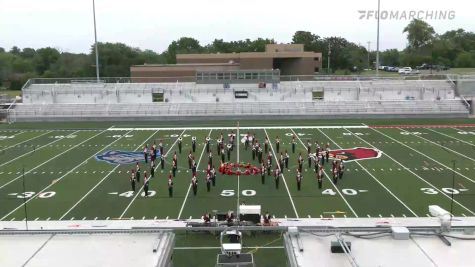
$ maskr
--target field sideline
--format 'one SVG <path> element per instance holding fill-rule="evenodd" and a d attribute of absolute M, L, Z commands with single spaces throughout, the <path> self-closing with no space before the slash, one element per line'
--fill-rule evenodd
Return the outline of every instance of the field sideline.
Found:
<path fill-rule="evenodd" d="M 0 127 L 0 220 L 24 220 L 27 214 L 28 220 L 171 219 L 199 218 L 205 212 L 236 210 L 238 203 L 259 204 L 277 218 L 384 217 L 428 217 L 428 205 L 437 204 L 459 216 L 475 216 L 475 125 L 466 123 L 448 124 L 435 122 L 424 125 L 403 124 L 399 125 L 369 125 L 354 122 L 343 125 L 322 123 L 317 126 L 243 126 L 239 128 L 231 125 L 222 126 L 196 127 L 137 125 L 118 125 L 102 129 L 94 128 L 71 129 L 57 124 L 57 129 L 36 129 Z M 239 133 L 240 139 L 249 131 L 262 142 L 267 135 L 270 140 L 274 166 L 279 153 L 275 144 L 275 137 L 280 137 L 280 152 L 288 150 L 290 156 L 289 169 L 285 168 L 279 189 L 275 188 L 273 177 L 267 176 L 263 185 L 260 176 L 231 176 L 218 174 L 217 185 L 207 192 L 204 179 L 208 158 L 204 143 L 206 136 L 210 136 L 213 161 L 218 169 L 219 161 L 215 141 L 222 132 L 225 136 L 231 132 Z M 166 157 L 164 168 L 157 163 L 156 174 L 150 185 L 152 196 L 145 197 L 140 183 L 136 193 L 130 192 L 129 173 L 133 165 L 111 164 L 96 160 L 96 155 L 115 150 L 130 152 L 142 150 L 144 144 L 158 143 L 163 140 Z M 344 178 L 334 185 L 331 181 L 329 164 L 325 164 L 325 177 L 322 189 L 318 189 L 313 167 L 308 169 L 306 143 L 310 140 L 315 149 L 315 141 L 330 145 L 331 150 L 362 148 L 374 149 L 382 152 L 380 157 L 347 162 Z M 194 155 L 198 165 L 198 195 L 193 196 L 190 186 L 190 171 L 186 163 L 193 135 L 198 141 Z M 183 151 L 178 156 L 178 171 L 174 183 L 174 197 L 168 198 L 167 181 L 173 153 L 178 150 L 177 139 L 183 137 Z M 231 154 L 231 162 L 244 162 L 259 166 L 251 157 L 251 152 L 241 143 Z M 295 179 L 297 164 L 296 156 L 300 153 L 304 157 L 302 190 L 298 192 Z M 296 154 L 292 153 L 291 142 L 293 135 L 297 136 Z M 141 169 L 149 171 L 149 166 L 141 162 Z"/>

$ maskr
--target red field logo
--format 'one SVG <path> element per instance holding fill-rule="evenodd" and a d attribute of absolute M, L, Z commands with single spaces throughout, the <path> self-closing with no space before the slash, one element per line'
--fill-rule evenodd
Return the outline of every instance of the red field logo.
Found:
<path fill-rule="evenodd" d="M 330 158 L 339 159 L 346 161 L 354 161 L 361 160 L 378 158 L 382 155 L 382 151 L 372 148 L 362 148 L 358 147 L 358 148 L 347 149 L 335 150 L 331 150 L 330 153 Z"/>

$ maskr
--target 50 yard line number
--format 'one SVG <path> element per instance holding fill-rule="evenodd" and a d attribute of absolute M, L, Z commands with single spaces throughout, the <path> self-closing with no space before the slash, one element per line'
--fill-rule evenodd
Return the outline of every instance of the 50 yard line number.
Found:
<path fill-rule="evenodd" d="M 235 190 L 231 189 L 232 190 L 222 190 L 221 194 L 219 195 L 226 197 L 231 197 L 235 195 Z M 246 190 L 242 190 L 241 193 L 244 196 L 254 196 L 256 195 L 256 191 L 251 189 L 244 189 Z"/>

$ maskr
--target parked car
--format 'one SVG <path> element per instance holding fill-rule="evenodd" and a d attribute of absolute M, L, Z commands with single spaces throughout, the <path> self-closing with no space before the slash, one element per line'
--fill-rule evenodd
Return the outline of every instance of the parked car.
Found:
<path fill-rule="evenodd" d="M 412 68 L 410 67 L 402 67 L 404 68 L 400 68 L 398 71 L 399 74 L 408 75 L 406 74 L 411 74 L 412 72 Z"/>

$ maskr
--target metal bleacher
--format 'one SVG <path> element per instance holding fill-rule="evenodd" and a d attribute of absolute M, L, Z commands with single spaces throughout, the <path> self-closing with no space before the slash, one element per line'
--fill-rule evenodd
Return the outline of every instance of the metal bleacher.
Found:
<path fill-rule="evenodd" d="M 428 116 L 439 117 L 466 117 L 469 113 L 469 109 L 461 98 L 456 95 L 456 91 L 453 84 L 444 80 L 366 80 L 362 81 L 329 81 L 281 82 L 277 88 L 260 88 L 241 85 L 233 85 L 228 90 L 214 84 L 207 87 L 203 84 L 181 83 L 156 84 L 152 83 L 102 83 L 98 84 L 80 83 L 53 83 L 55 84 L 29 82 L 23 89 L 24 100 L 22 104 L 17 104 L 8 114 L 16 121 L 107 120 L 159 120 L 190 118 L 201 118 L 238 117 L 247 118 L 280 117 L 342 118 L 349 117 L 424 117 Z M 246 91 L 249 96 L 244 99 L 235 98 L 235 91 Z M 153 93 L 163 94 L 162 102 L 152 102 Z M 322 99 L 312 99 L 312 93 L 319 92 L 323 95 Z"/>

